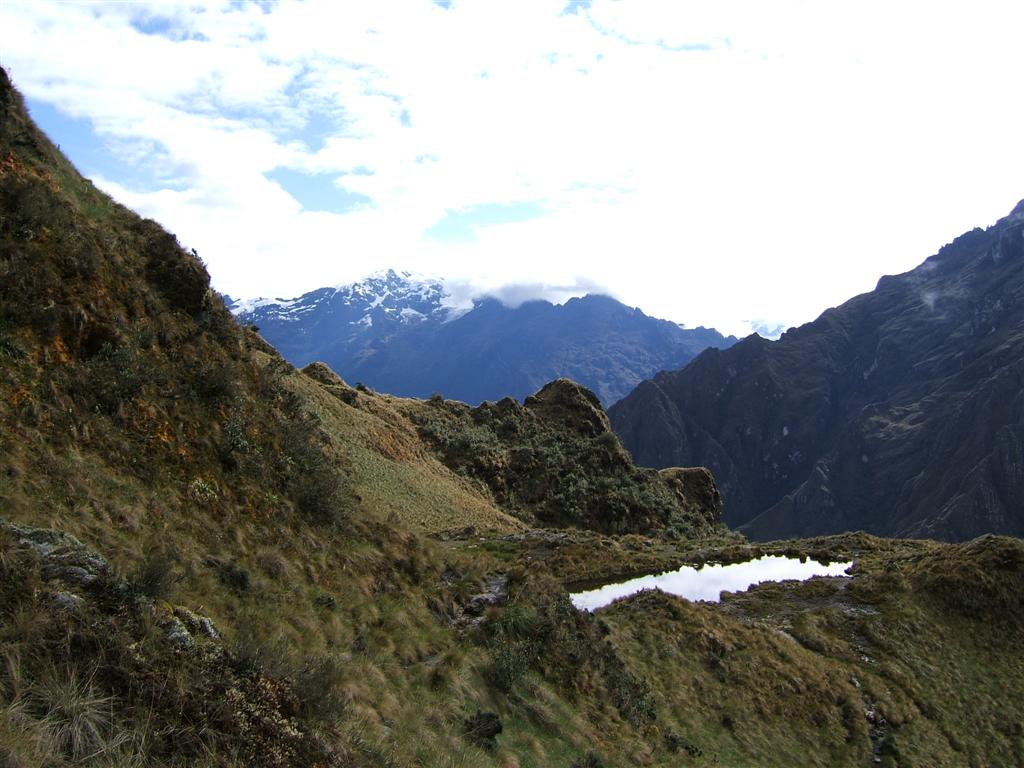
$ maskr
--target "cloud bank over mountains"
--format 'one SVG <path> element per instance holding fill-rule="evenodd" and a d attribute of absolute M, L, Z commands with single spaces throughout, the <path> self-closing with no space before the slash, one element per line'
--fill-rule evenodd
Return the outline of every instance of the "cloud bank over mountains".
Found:
<path fill-rule="evenodd" d="M 874 285 L 881 273 L 907 270 L 975 221 L 991 220 L 1019 196 L 1024 163 L 1017 135 L 1024 107 L 1012 96 L 1024 58 L 1016 37 L 1024 11 L 1012 3 L 928 4 L 675 3 L 630 2 L 443 3 L 345 4 L 313 2 L 148 4 L 6 2 L 0 8 L 2 58 L 36 114 L 87 175 L 120 200 L 167 225 L 207 261 L 217 287 L 233 295 L 295 294 L 397 264 L 496 287 L 516 283 L 573 286 L 579 274 L 658 316 L 730 330 L 751 316 L 795 323 Z"/>

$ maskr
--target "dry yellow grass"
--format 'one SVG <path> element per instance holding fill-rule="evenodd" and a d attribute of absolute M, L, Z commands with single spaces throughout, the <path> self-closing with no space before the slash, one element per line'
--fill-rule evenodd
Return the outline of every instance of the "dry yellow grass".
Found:
<path fill-rule="evenodd" d="M 325 386 L 323 370 L 317 376 L 297 374 L 284 378 L 285 386 L 301 395 L 306 408 L 317 417 L 321 427 L 328 436 L 330 450 L 349 471 L 353 485 L 365 508 L 386 519 L 397 520 L 421 532 L 429 533 L 472 526 L 483 532 L 507 533 L 525 530 L 525 524 L 498 508 L 486 490 L 458 476 L 442 464 L 426 449 L 413 424 L 396 405 L 401 399 L 349 389 L 354 404 L 343 402 L 331 389 L 344 386 L 340 381 Z"/>

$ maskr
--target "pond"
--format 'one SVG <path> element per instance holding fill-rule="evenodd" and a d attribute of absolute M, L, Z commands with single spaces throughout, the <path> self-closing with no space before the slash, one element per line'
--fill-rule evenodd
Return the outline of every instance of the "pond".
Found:
<path fill-rule="evenodd" d="M 636 578 L 569 595 L 573 604 L 579 610 L 593 611 L 608 605 L 615 600 L 646 590 L 656 589 L 694 601 L 718 602 L 722 591 L 743 591 L 759 583 L 767 581 L 805 580 L 815 576 L 843 576 L 854 563 L 848 562 L 822 564 L 809 559 L 805 560 L 782 556 L 766 555 L 760 558 L 740 563 L 726 565 L 712 564 L 698 568 L 684 566 L 675 571 Z"/>

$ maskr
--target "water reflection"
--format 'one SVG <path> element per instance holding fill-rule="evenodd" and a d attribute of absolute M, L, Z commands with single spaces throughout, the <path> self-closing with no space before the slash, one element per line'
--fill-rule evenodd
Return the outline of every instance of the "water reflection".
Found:
<path fill-rule="evenodd" d="M 695 601 L 719 602 L 721 591 L 742 591 L 763 581 L 805 580 L 815 576 L 841 576 L 852 566 L 851 562 L 834 563 L 823 565 L 809 559 L 802 563 L 799 559 L 781 556 L 767 555 L 758 559 L 729 565 L 706 565 L 700 569 L 684 566 L 675 571 L 641 577 L 570 595 L 573 605 L 580 610 L 592 611 L 605 606 L 615 600 L 644 590 L 657 589 Z"/>

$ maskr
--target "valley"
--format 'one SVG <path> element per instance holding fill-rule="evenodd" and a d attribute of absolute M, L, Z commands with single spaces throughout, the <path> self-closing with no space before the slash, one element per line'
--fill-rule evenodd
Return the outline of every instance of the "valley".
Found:
<path fill-rule="evenodd" d="M 1024 542 L 991 534 L 956 544 L 846 532 L 755 542 L 727 527 L 734 477 L 685 462 L 658 470 L 639 466 L 619 441 L 597 393 L 555 376 L 524 397 L 469 405 L 441 392 L 422 400 L 387 394 L 314 361 L 297 369 L 252 327 L 238 323 L 210 284 L 204 264 L 158 224 L 123 207 L 84 178 L 33 123 L 5 70 L 0 74 L 0 762 L 20 766 L 572 766 L 990 766 L 1024 764 Z M 767 555 L 854 565 L 842 576 L 766 583 L 711 603 L 646 591 L 591 612 L 576 610 L 569 596 L 580 587 L 691 566 L 738 563 Z M 977 256 L 1017 224 L 975 237 Z M 994 340 L 978 352 L 986 368 L 1003 354 Z M 730 350 L 705 352 L 684 371 L 722 358 Z M 759 341 L 746 340 L 733 355 L 761 355 Z"/>

